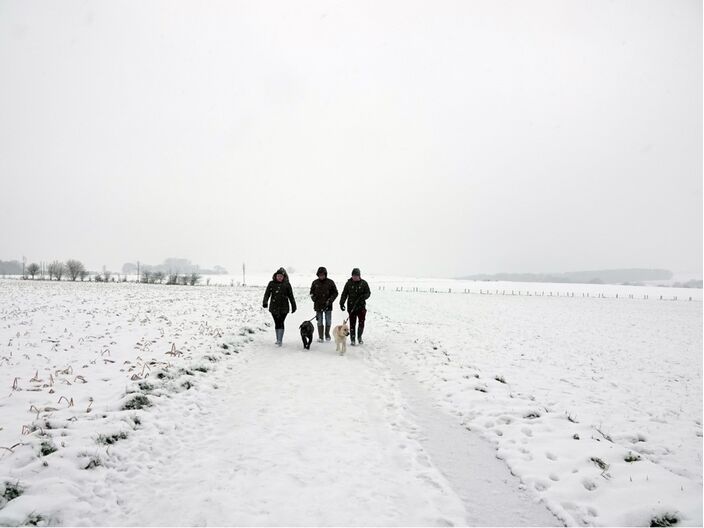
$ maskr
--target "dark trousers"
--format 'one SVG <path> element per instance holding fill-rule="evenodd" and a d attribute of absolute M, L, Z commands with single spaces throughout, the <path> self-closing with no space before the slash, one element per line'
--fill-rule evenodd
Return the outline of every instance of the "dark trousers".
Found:
<path fill-rule="evenodd" d="M 364 307 L 364 309 L 360 309 L 353 312 L 349 312 L 349 317 L 350 335 L 353 340 L 355 337 L 355 328 L 359 322 L 358 328 L 360 336 L 363 332 L 365 323 L 365 319 L 367 311 Z"/>
<path fill-rule="evenodd" d="M 275 323 L 275 329 L 284 329 L 284 323 L 285 319 L 288 314 L 286 313 L 272 313 L 273 318 Z"/>

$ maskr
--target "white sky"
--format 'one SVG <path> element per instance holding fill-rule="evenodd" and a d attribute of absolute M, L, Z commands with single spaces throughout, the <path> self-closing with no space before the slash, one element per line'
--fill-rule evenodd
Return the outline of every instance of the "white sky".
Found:
<path fill-rule="evenodd" d="M 658 267 L 702 273 L 702 3 L 696 0 L 572 1 L 202 2 L 0 1 L 0 259 L 44 260 L 78 258 L 94 269 L 135 260 L 155 264 L 170 256 L 186 257 L 203 266 L 224 265 L 236 273 L 244 259 L 250 269 L 272 270 L 282 265 L 308 270 L 324 264 L 337 276 L 358 265 L 364 272 L 445 276 L 504 271 L 562 271 L 624 267 Z"/>

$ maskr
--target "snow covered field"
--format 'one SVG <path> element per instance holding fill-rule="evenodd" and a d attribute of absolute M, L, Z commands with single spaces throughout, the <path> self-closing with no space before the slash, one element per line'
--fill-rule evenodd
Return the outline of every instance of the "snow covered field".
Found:
<path fill-rule="evenodd" d="M 494 294 L 504 286 L 491 283 L 493 295 L 399 292 L 393 278 L 376 281 L 368 276 L 372 289 L 364 347 L 349 348 L 347 357 L 336 356 L 332 343 L 316 344 L 304 353 L 295 327 L 313 314 L 304 287 L 295 290 L 300 312 L 288 317 L 283 349 L 274 348 L 269 314 L 260 308 L 262 287 L 197 287 L 0 280 L 0 517 L 0 524 L 131 525 L 649 525 L 653 519 L 676 518 L 681 526 L 702 524 L 702 291 L 636 287 L 633 300 L 624 286 L 618 298 L 597 298 L 610 287 L 562 285 L 576 297 Z M 443 281 L 418 281 L 418 289 L 445 288 Z M 547 290 L 546 285 L 529 284 L 522 293 Z M 293 286 L 308 285 L 312 279 L 292 277 Z M 453 291 L 473 287 L 451 282 Z"/>

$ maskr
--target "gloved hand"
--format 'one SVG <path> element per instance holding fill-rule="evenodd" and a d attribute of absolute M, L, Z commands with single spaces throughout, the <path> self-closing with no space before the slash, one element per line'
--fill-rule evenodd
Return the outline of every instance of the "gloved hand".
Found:
<path fill-rule="evenodd" d="M 267 303 L 263 303 L 262 307 L 266 309 L 268 306 L 268 304 Z"/>
<path fill-rule="evenodd" d="M 344 304 L 340 304 L 340 307 L 342 311 L 345 311 L 345 307 Z"/>

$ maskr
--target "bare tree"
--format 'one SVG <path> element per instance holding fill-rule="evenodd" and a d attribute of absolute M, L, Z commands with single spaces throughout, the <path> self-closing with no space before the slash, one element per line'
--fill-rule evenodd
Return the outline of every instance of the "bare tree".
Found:
<path fill-rule="evenodd" d="M 82 271 L 86 271 L 84 265 L 79 261 L 71 259 L 67 261 L 65 267 L 68 275 L 73 282 L 79 277 Z"/>
<path fill-rule="evenodd" d="M 201 277 L 199 274 L 194 272 L 194 273 L 191 274 L 189 278 L 189 284 L 192 286 L 196 285 L 199 281 L 200 281 Z"/>
<path fill-rule="evenodd" d="M 165 273 L 161 271 L 156 271 L 158 272 L 154 272 L 153 277 L 154 282 L 161 284 L 165 278 Z"/>
<path fill-rule="evenodd" d="M 79 272 L 79 276 L 81 280 L 82 281 L 86 280 L 85 279 L 89 274 L 87 270 L 84 269 Z"/>
<path fill-rule="evenodd" d="M 149 283 L 153 283 L 154 281 L 153 275 L 151 271 L 144 270 L 141 274 L 141 282 L 146 284 Z"/>
<path fill-rule="evenodd" d="M 50 280 L 55 277 L 56 279 L 60 281 L 63 275 L 66 271 L 65 265 L 61 262 L 57 261 L 53 261 L 53 262 L 49 264 L 47 270 L 49 274 Z"/>
<path fill-rule="evenodd" d="M 26 270 L 29 275 L 34 279 L 36 274 L 39 272 L 40 268 L 38 264 L 36 263 L 30 263 Z"/>

